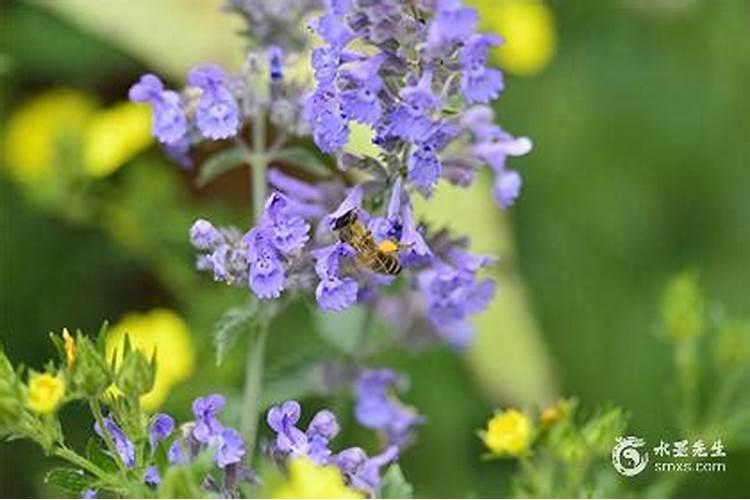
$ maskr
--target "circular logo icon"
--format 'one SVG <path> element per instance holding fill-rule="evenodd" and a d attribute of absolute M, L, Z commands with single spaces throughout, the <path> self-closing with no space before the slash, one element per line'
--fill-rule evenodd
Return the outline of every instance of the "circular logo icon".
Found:
<path fill-rule="evenodd" d="M 634 436 L 628 436 L 626 437 L 618 437 L 612 451 L 612 462 L 616 471 L 622 475 L 627 476 L 635 476 L 644 470 L 647 465 L 649 456 L 647 452 L 642 453 L 639 449 L 645 445 L 645 440 Z"/>

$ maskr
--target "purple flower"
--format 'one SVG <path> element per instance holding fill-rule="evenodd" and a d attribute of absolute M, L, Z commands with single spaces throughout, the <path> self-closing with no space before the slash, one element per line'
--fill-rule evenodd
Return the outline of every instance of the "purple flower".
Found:
<path fill-rule="evenodd" d="M 473 328 L 469 321 L 469 316 L 485 309 L 496 293 L 496 285 L 490 278 L 477 282 L 476 271 L 494 260 L 488 257 L 478 257 L 461 250 L 449 251 L 451 263 L 437 263 L 434 267 L 421 272 L 418 277 L 418 285 L 425 299 L 428 317 L 435 330 L 451 345 L 457 348 L 464 348 L 473 337 Z"/>
<path fill-rule="evenodd" d="M 277 82 L 283 80 L 283 51 L 278 45 L 273 45 L 268 48 L 268 56 L 270 75 L 271 82 Z"/>
<path fill-rule="evenodd" d="M 223 139 L 236 135 L 239 125 L 239 113 L 236 101 L 226 86 L 226 75 L 222 69 L 214 65 L 205 65 L 193 69 L 188 76 L 188 83 L 202 90 L 196 114 L 196 124 L 201 133 L 206 137 L 214 140 Z"/>
<path fill-rule="evenodd" d="M 475 9 L 463 7 L 461 0 L 438 0 L 435 14 L 430 24 L 427 37 L 427 44 L 431 52 L 436 53 L 441 51 L 445 45 L 466 40 L 474 33 L 478 20 L 478 15 Z"/>
<path fill-rule="evenodd" d="M 188 458 L 186 453 L 184 449 L 184 444 L 183 440 L 179 439 L 173 442 L 168 450 L 167 455 L 168 460 L 171 465 L 180 465 L 184 464 L 188 462 Z"/>
<path fill-rule="evenodd" d="M 441 165 L 433 147 L 428 143 L 414 146 L 407 162 L 407 179 L 417 187 L 422 192 L 426 194 L 430 194 L 437 183 L 441 172 Z"/>
<path fill-rule="evenodd" d="M 349 138 L 349 131 L 348 122 L 342 108 L 342 104 L 337 91 L 332 84 L 322 84 L 306 100 L 304 114 L 307 123 L 311 126 L 315 143 L 323 153 L 332 153 L 338 151 L 346 144 Z"/>
<path fill-rule="evenodd" d="M 185 135 L 187 131 L 187 118 L 183 109 L 180 96 L 175 91 L 164 90 L 163 84 L 159 78 L 152 74 L 144 74 L 139 81 L 129 89 L 129 99 L 134 102 L 143 103 L 147 102 L 152 105 L 154 116 L 152 130 L 155 137 L 161 142 L 169 145 L 178 143 Z"/>
<path fill-rule="evenodd" d="M 307 456 L 319 463 L 323 463 L 330 453 L 327 447 L 329 433 L 335 427 L 338 432 L 338 424 L 334 422 L 324 422 L 325 416 L 316 425 L 311 424 L 307 434 L 295 426 L 301 417 L 301 407 L 297 401 L 287 401 L 281 405 L 272 407 L 267 414 L 267 423 L 277 434 L 275 442 L 275 450 L 283 455 L 302 456 Z"/>
<path fill-rule="evenodd" d="M 341 70 L 341 78 L 345 83 L 345 89 L 340 93 L 344 112 L 348 118 L 363 123 L 373 125 L 380 119 L 382 111 L 378 96 L 383 84 L 382 80 L 378 74 L 379 69 L 385 59 L 385 54 L 379 53 L 354 66 Z"/>
<path fill-rule="evenodd" d="M 381 479 L 380 474 L 380 469 L 384 466 L 397 461 L 399 452 L 397 446 L 388 446 L 381 454 L 368 458 L 365 451 L 358 447 L 346 448 L 331 458 L 347 479 L 348 483 L 355 489 L 363 492 L 370 496 L 375 496 L 380 486 Z"/>
<path fill-rule="evenodd" d="M 377 370 L 365 370 L 361 372 L 357 381 L 355 390 L 357 401 L 355 409 L 355 415 L 359 423 L 367 427 L 383 431 L 388 439 L 388 443 L 401 447 L 407 442 L 411 434 L 412 429 L 423 422 L 423 418 L 412 409 L 405 406 L 390 393 L 399 380 L 399 376 L 394 372 L 386 369 Z"/>
<path fill-rule="evenodd" d="M 149 430 L 149 440 L 151 447 L 152 453 L 154 452 L 158 443 L 166 439 L 171 435 L 175 428 L 175 423 L 172 417 L 163 413 L 159 413 L 155 415 Z"/>
<path fill-rule="evenodd" d="M 461 51 L 461 61 L 463 72 L 461 82 L 461 88 L 468 103 L 486 103 L 498 97 L 504 86 L 502 73 L 498 70 L 486 67 L 487 53 L 490 46 L 497 46 L 502 42 L 502 38 L 492 35 L 478 35 L 471 36 Z"/>
<path fill-rule="evenodd" d="M 104 420 L 104 425 L 107 433 L 111 439 L 119 456 L 126 467 L 131 468 L 135 465 L 135 446 L 127 437 L 122 430 L 116 423 L 112 417 L 106 417 Z M 104 439 L 103 431 L 97 422 L 94 426 L 95 433 Z"/>
<path fill-rule="evenodd" d="M 81 498 L 86 499 L 93 499 L 97 498 L 97 491 L 89 488 L 85 490 L 82 494 Z"/>
<path fill-rule="evenodd" d="M 289 255 L 302 249 L 302 248 L 309 239 L 309 224 L 301 217 L 292 212 L 291 205 L 288 198 L 280 193 L 273 192 L 266 203 L 261 225 L 268 227 L 271 231 L 271 241 L 276 249 L 284 254 Z"/>
<path fill-rule="evenodd" d="M 405 87 L 398 93 L 403 102 L 391 113 L 390 118 L 389 134 L 411 141 L 416 141 L 425 137 L 431 129 L 432 121 L 429 114 L 440 105 L 440 100 L 431 90 L 432 75 L 431 71 L 425 71 L 417 84 Z"/>
<path fill-rule="evenodd" d="M 520 193 L 522 182 L 520 175 L 516 171 L 510 170 L 506 170 L 496 175 L 493 190 L 493 196 L 497 203 L 503 208 L 508 208 L 513 205 Z"/>
<path fill-rule="evenodd" d="M 497 174 L 505 169 L 505 161 L 508 156 L 521 156 L 527 154 L 532 148 L 532 143 L 528 138 L 524 137 L 515 138 L 504 132 L 498 130 L 498 139 L 492 142 L 487 142 L 476 144 L 473 148 L 474 154 L 484 160 Z"/>
<path fill-rule="evenodd" d="M 268 172 L 268 181 L 271 186 L 278 191 L 283 193 L 287 197 L 288 209 L 290 214 L 295 214 L 307 219 L 318 219 L 324 216 L 327 208 L 323 205 L 326 201 L 324 192 L 318 187 L 293 177 L 287 175 L 277 168 L 271 168 Z"/>
<path fill-rule="evenodd" d="M 157 486 L 160 484 L 161 480 L 157 467 L 153 465 L 146 467 L 144 475 L 144 483 L 150 486 Z"/>
<path fill-rule="evenodd" d="M 222 239 L 222 237 L 218 230 L 208 221 L 204 219 L 197 219 L 194 223 L 190 231 L 190 239 L 193 246 L 201 250 L 208 250 L 216 247 Z"/>
<path fill-rule="evenodd" d="M 204 397 L 200 397 L 194 400 L 192 408 L 195 418 L 195 426 L 192 431 L 192 436 L 200 443 L 207 444 L 211 444 L 219 439 L 224 428 L 217 418 L 218 413 L 223 410 L 225 403 L 224 397 L 219 394 L 213 394 Z"/>
<path fill-rule="evenodd" d="M 315 30 L 327 44 L 335 48 L 342 48 L 355 37 L 354 33 L 344 24 L 339 16 L 334 13 L 317 18 L 311 25 Z"/>
<path fill-rule="evenodd" d="M 319 305 L 324 311 L 341 311 L 353 305 L 356 301 L 359 287 L 357 281 L 348 277 L 339 276 L 341 258 L 354 256 L 356 252 L 349 246 L 341 241 L 323 248 L 313 251 L 313 255 L 316 259 L 316 272 L 321 280 L 316 289 L 316 298 Z"/>
<path fill-rule="evenodd" d="M 245 446 L 241 436 L 236 430 L 229 428 L 224 428 L 220 435 L 221 439 L 218 449 L 215 455 L 215 460 L 218 467 L 223 468 L 231 464 L 235 464 L 241 462 L 245 454 Z"/>

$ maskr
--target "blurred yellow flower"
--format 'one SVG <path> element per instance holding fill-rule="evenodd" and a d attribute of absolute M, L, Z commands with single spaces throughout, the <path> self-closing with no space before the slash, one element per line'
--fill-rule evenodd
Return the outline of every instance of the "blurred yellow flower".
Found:
<path fill-rule="evenodd" d="M 498 412 L 488 421 L 486 430 L 480 431 L 480 436 L 493 455 L 500 456 L 520 456 L 525 455 L 529 448 L 532 438 L 532 426 L 528 417 L 523 413 L 515 409 L 510 409 L 503 412 Z"/>
<path fill-rule="evenodd" d="M 63 345 L 66 357 L 66 363 L 68 368 L 72 368 L 75 362 L 76 356 L 76 347 L 75 340 L 70 334 L 65 327 L 62 334 L 63 341 Z"/>
<path fill-rule="evenodd" d="M 60 159 L 65 139 L 77 139 L 96 106 L 94 100 L 80 92 L 64 89 L 57 89 L 42 94 L 31 99 L 12 113 L 8 120 L 4 139 L 5 163 L 11 176 L 22 182 L 32 182 L 52 172 L 55 165 Z"/>
<path fill-rule="evenodd" d="M 112 173 L 134 156 L 149 146 L 153 141 L 151 130 L 151 112 L 148 106 L 127 102 L 122 102 L 97 112 L 92 116 L 86 128 L 84 136 L 84 166 L 87 173 L 94 177 L 103 177 Z"/>
<path fill-rule="evenodd" d="M 153 142 L 150 130 L 151 116 L 148 106 L 127 102 L 121 102 L 107 108 L 99 108 L 93 98 L 84 93 L 73 90 L 57 89 L 39 95 L 22 104 L 9 118 L 4 136 L 5 163 L 11 176 L 21 182 L 31 183 L 41 180 L 53 180 L 66 163 L 80 159 L 82 172 L 93 177 L 103 177 L 110 174 L 146 148 Z"/>
<path fill-rule="evenodd" d="M 272 498 L 305 498 L 309 499 L 338 498 L 364 498 L 361 493 L 346 486 L 339 470 L 333 466 L 321 466 L 316 464 L 311 460 L 305 457 L 290 459 L 288 470 L 289 477 L 286 482 L 277 488 L 272 494 Z"/>
<path fill-rule="evenodd" d="M 65 384 L 63 378 L 47 373 L 38 373 L 32 372 L 29 379 L 28 388 L 26 396 L 26 405 L 33 411 L 40 414 L 46 414 L 54 412 L 59 405 L 63 397 L 65 389 Z"/>
<path fill-rule="evenodd" d="M 153 389 L 141 398 L 141 403 L 146 411 L 153 411 L 160 407 L 174 385 L 186 380 L 193 372 L 195 360 L 194 348 L 189 328 L 185 320 L 173 311 L 166 309 L 155 309 L 145 313 L 129 313 L 122 317 L 120 321 L 109 329 L 106 341 L 106 356 L 109 361 L 116 355 L 116 365 L 120 364 L 126 332 L 132 345 L 150 359 L 156 350 L 156 371 Z"/>
<path fill-rule="evenodd" d="M 470 0 L 480 11 L 485 29 L 501 35 L 505 41 L 501 46 L 492 50 L 502 69 L 510 73 L 523 76 L 533 76 L 542 71 L 551 61 L 557 51 L 557 38 L 553 14 L 550 8 L 541 0 Z"/>

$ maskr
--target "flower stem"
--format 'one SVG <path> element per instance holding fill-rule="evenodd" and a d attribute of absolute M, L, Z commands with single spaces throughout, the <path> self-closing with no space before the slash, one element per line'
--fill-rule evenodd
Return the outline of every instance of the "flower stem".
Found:
<path fill-rule="evenodd" d="M 266 338 L 268 333 L 270 319 L 267 308 L 261 303 L 258 308 L 258 329 L 253 345 L 248 349 L 244 383 L 240 429 L 246 441 L 248 465 L 252 460 L 257 437 L 258 421 L 261 409 L 260 395 L 261 397 Z M 262 216 L 266 197 L 266 173 L 269 159 L 266 150 L 266 114 L 260 112 L 254 116 L 252 131 L 252 149 L 249 155 L 249 162 L 251 173 L 253 204 L 253 219 L 256 225 Z"/>
<path fill-rule="evenodd" d="M 256 442 L 261 402 L 262 383 L 266 341 L 268 333 L 268 319 L 261 318 L 254 344 L 248 351 L 243 398 L 241 429 L 242 433 L 246 440 L 248 464 L 251 463 Z"/>
<path fill-rule="evenodd" d="M 95 476 L 99 479 L 105 480 L 108 476 L 107 473 L 96 465 L 69 448 L 61 446 L 52 451 L 54 455 L 67 461 L 87 471 Z"/>

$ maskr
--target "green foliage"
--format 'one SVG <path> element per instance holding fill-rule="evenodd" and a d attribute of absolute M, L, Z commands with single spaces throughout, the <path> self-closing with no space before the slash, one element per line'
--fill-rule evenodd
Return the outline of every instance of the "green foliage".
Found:
<path fill-rule="evenodd" d="M 72 379 L 74 386 L 81 391 L 87 397 L 98 398 L 113 381 L 112 370 L 109 364 L 105 359 L 103 350 L 92 342 L 90 338 L 78 332 L 76 338 L 77 358 L 72 370 Z"/>
<path fill-rule="evenodd" d="M 396 499 L 413 498 L 413 488 L 411 484 L 407 482 L 399 465 L 394 463 L 387 470 L 383 476 L 378 497 L 385 499 Z"/>
<path fill-rule="evenodd" d="M 272 161 L 274 160 L 294 165 L 294 167 L 306 172 L 311 175 L 319 177 L 326 177 L 330 176 L 332 169 L 326 162 L 321 159 L 320 155 L 308 148 L 300 147 L 289 147 L 274 152 Z"/>
<path fill-rule="evenodd" d="M 154 383 L 156 366 L 156 352 L 151 360 L 146 359 L 144 354 L 132 346 L 128 337 L 126 334 L 122 356 L 122 361 L 116 376 L 115 381 L 116 385 L 129 397 L 135 398 L 147 393 L 152 389 Z"/>
<path fill-rule="evenodd" d="M 79 498 L 84 490 L 86 490 L 92 482 L 93 478 L 86 475 L 83 470 L 63 467 L 58 467 L 49 471 L 45 477 L 45 482 L 56 486 L 60 488 L 68 495 L 73 498 Z"/>
<path fill-rule="evenodd" d="M 231 308 L 226 311 L 217 322 L 214 328 L 213 335 L 213 339 L 216 352 L 216 361 L 217 365 L 221 365 L 227 355 L 232 349 L 241 335 L 250 333 L 257 324 L 258 306 L 257 300 L 253 298 L 247 301 L 245 305 Z"/>
<path fill-rule="evenodd" d="M 198 186 L 204 186 L 216 178 L 232 169 L 245 165 L 248 161 L 248 151 L 243 147 L 233 147 L 225 150 L 213 155 L 200 166 L 200 173 L 197 179 Z"/>
<path fill-rule="evenodd" d="M 190 463 L 169 468 L 165 474 L 157 490 L 157 496 L 160 498 L 206 498 L 210 497 L 209 493 L 202 488 L 203 481 L 207 474 L 211 469 L 213 464 L 213 457 L 210 450 L 206 450 Z"/>
<path fill-rule="evenodd" d="M 698 282 L 698 275 L 693 272 L 687 272 L 677 276 L 671 280 L 667 287 L 662 300 L 662 313 L 664 321 L 664 332 L 668 337 L 678 341 L 698 336 L 704 332 L 705 312 L 704 300 Z"/>

